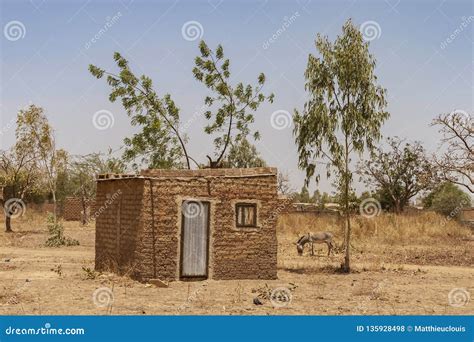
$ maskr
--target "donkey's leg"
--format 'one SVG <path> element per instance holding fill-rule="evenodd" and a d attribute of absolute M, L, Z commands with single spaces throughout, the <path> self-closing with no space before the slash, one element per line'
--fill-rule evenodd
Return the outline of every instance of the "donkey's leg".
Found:
<path fill-rule="evenodd" d="M 332 245 L 330 241 L 326 241 L 326 242 L 328 249 L 328 255 L 329 257 L 332 249 Z"/>

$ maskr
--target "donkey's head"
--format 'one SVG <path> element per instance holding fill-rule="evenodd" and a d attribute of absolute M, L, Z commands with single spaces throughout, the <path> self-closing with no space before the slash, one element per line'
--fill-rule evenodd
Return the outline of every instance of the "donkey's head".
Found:
<path fill-rule="evenodd" d="M 299 256 L 300 254 L 300 257 L 303 253 L 303 245 L 299 244 L 297 244 L 297 250 Z"/>
<path fill-rule="evenodd" d="M 306 241 L 307 237 L 308 236 L 304 235 L 303 236 L 299 238 L 300 239 L 296 242 L 297 250 L 298 254 L 301 255 L 303 254 L 304 245 Z"/>

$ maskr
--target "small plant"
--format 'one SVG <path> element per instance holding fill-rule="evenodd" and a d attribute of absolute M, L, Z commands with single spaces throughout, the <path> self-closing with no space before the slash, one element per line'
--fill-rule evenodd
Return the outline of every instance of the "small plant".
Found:
<path fill-rule="evenodd" d="M 50 212 L 47 218 L 47 223 L 48 229 L 50 236 L 45 243 L 46 246 L 49 247 L 72 246 L 79 245 L 79 241 L 71 238 L 65 237 L 63 233 L 64 229 L 63 224 L 55 220 L 54 216 Z"/>
<path fill-rule="evenodd" d="M 85 275 L 85 279 L 92 280 L 96 279 L 97 277 L 100 273 L 95 271 L 96 270 L 91 269 L 90 267 L 82 266 L 82 269 Z"/>
<path fill-rule="evenodd" d="M 51 271 L 55 272 L 60 278 L 61 278 L 63 274 L 62 271 L 62 265 L 60 264 L 56 265 L 55 267 L 51 268 Z"/>

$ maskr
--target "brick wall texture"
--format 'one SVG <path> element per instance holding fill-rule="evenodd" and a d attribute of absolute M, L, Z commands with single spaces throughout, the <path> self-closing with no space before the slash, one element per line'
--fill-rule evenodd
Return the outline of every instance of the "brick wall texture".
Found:
<path fill-rule="evenodd" d="M 69 221 L 78 221 L 82 219 L 82 215 L 83 207 L 81 200 L 81 198 L 77 197 L 66 197 L 63 203 L 61 210 L 61 215 L 64 220 Z M 87 209 L 89 217 L 94 212 L 95 208 L 95 200 L 91 199 L 86 201 Z"/>
<path fill-rule="evenodd" d="M 140 176 L 132 178 L 116 178 L 98 180 L 96 204 L 96 270 L 110 270 L 127 274 L 138 280 L 157 278 L 164 280 L 179 280 L 181 228 L 182 221 L 181 202 L 192 199 L 210 202 L 209 270 L 208 277 L 214 279 L 277 279 L 277 263 L 276 216 L 273 209 L 278 205 L 276 169 L 270 168 L 254 168 L 250 169 L 160 170 L 144 170 Z M 235 204 L 239 202 L 257 203 L 257 228 L 236 228 Z"/>

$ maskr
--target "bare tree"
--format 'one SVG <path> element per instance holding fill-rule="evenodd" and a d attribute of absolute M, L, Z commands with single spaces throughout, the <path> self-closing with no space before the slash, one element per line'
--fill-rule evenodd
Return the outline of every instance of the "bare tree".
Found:
<path fill-rule="evenodd" d="M 439 127 L 439 131 L 442 135 L 440 148 L 446 148 L 441 157 L 435 157 L 434 161 L 440 173 L 441 177 L 445 180 L 464 187 L 469 190 L 470 193 L 474 193 L 474 123 L 473 119 L 468 113 L 461 111 L 455 111 L 449 114 L 442 114 L 433 120 L 432 125 Z"/>
<path fill-rule="evenodd" d="M 277 185 L 278 193 L 282 194 L 283 195 L 290 195 L 293 191 L 292 187 L 291 186 L 288 173 L 278 172 L 277 179 Z"/>

